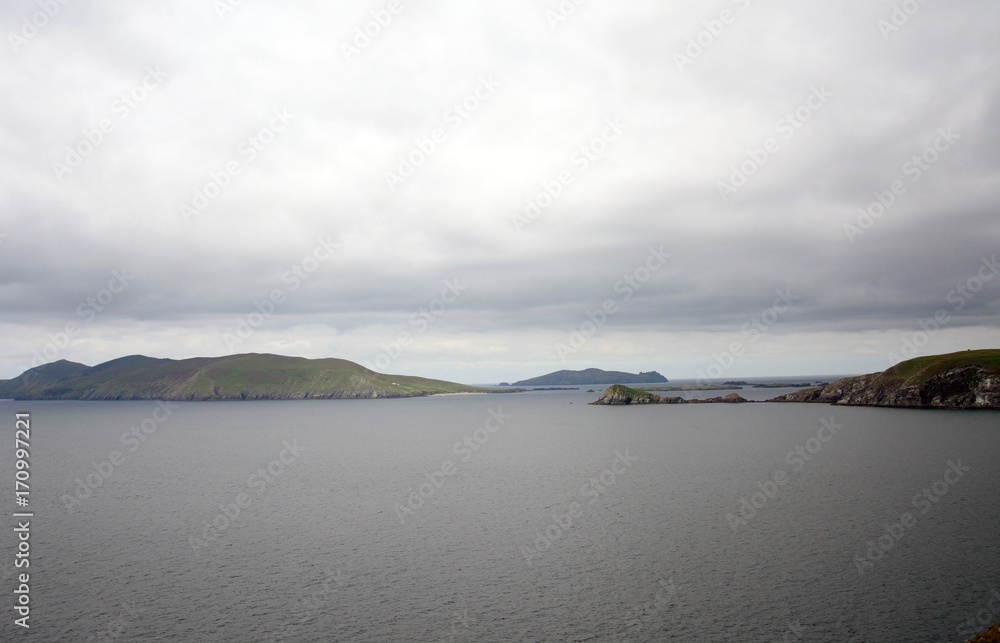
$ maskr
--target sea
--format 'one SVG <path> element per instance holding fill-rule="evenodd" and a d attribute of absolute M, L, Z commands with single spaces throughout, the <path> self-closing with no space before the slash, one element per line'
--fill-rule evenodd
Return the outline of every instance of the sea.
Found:
<path fill-rule="evenodd" d="M 497 395 L 481 394 L 388 400 L 197 402 L 0 402 L 0 423 L 6 427 L 0 467 L 8 514 L 0 545 L 4 593 L 0 641 L 219 641 L 524 642 L 735 641 L 957 642 L 1000 620 L 1000 412 L 848 408 L 808 404 L 592 406 L 603 386 Z M 30 418 L 27 477 L 15 468 L 15 423 L 18 412 Z M 744 397 L 761 401 L 789 390 L 743 388 Z"/>

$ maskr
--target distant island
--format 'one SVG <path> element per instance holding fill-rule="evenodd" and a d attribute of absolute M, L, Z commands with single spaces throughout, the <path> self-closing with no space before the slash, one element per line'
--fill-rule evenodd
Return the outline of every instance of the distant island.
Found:
<path fill-rule="evenodd" d="M 667 379 L 656 371 L 642 372 L 637 374 L 614 371 L 606 371 L 595 367 L 579 371 L 561 370 L 545 375 L 512 383 L 515 386 L 545 386 L 635 384 L 668 383 Z"/>
<path fill-rule="evenodd" d="M 783 388 L 800 388 L 809 387 L 819 384 L 814 382 L 794 383 L 781 382 L 769 383 L 760 383 L 751 385 L 748 381 L 728 381 L 723 383 L 727 387 L 733 386 L 740 387 L 749 386 L 758 389 Z"/>
<path fill-rule="evenodd" d="M 243 354 L 216 358 L 160 359 L 137 355 L 120 358 L 91 367 L 83 364 L 61 360 L 30 369 L 16 378 L 0 382 L 0 398 L 27 400 L 157 400 L 176 401 L 405 398 L 439 394 L 516 392 L 520 389 L 497 389 L 473 387 L 446 381 L 409 376 L 380 374 L 344 359 L 311 359 L 265 354 Z"/>
<path fill-rule="evenodd" d="M 803 390 L 774 398 L 771 402 L 806 402 L 858 406 L 960 409 L 1000 409 L 1000 350 L 987 349 L 916 358 L 901 362 L 883 372 L 841 379 L 827 385 Z"/>
<path fill-rule="evenodd" d="M 816 386 L 818 383 L 810 382 L 805 382 L 803 383 L 777 383 L 755 384 L 751 387 L 757 389 L 766 389 L 789 388 L 803 388 Z M 825 386 L 827 384 L 820 384 Z"/>
<path fill-rule="evenodd" d="M 641 389 L 645 391 L 662 392 L 684 392 L 707 391 L 719 391 L 742 390 L 741 386 L 713 385 L 679 385 L 677 386 L 646 386 Z"/>

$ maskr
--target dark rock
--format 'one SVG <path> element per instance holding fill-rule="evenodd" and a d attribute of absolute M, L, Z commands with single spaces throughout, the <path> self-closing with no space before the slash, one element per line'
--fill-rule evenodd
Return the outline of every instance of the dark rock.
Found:
<path fill-rule="evenodd" d="M 747 403 L 751 402 L 736 393 L 732 393 L 725 396 L 706 399 L 701 401 L 701 403 L 722 403 L 731 404 Z"/>
<path fill-rule="evenodd" d="M 992 369 L 978 365 L 954 367 L 928 377 L 899 378 L 892 368 L 884 372 L 842 379 L 821 387 L 802 390 L 769 400 L 773 402 L 804 402 L 859 406 L 965 409 L 986 408 L 1000 408 L 1000 376 Z"/>

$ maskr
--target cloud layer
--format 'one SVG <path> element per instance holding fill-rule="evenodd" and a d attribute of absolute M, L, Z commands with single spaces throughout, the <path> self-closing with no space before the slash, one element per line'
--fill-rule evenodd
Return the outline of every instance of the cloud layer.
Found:
<path fill-rule="evenodd" d="M 1000 87 L 995 2 L 716 2 L 510 2 L 495 6 L 453 2 L 375 2 L 351 7 L 193 0 L 173 3 L 4 2 L 0 16 L 8 40 L 0 76 L 9 98 L 0 105 L 0 295 L 3 305 L 0 377 L 11 377 L 36 361 L 63 358 L 92 364 L 132 352 L 167 357 L 253 352 L 339 357 L 389 366 L 384 370 L 480 382 L 527 377 L 558 368 L 656 369 L 673 378 L 693 377 L 737 352 L 726 376 L 880 371 L 912 340 L 921 354 L 999 345 L 1000 282 L 991 266 L 1000 238 Z M 651 251 L 670 256 L 654 270 L 647 265 Z M 792 295 L 791 305 L 774 308 L 778 290 Z M 942 309 L 947 322 L 921 330 Z"/>

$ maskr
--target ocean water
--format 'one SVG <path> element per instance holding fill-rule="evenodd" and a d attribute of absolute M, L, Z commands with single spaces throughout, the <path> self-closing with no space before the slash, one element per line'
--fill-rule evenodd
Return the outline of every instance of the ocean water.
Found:
<path fill-rule="evenodd" d="M 581 391 L 451 396 L 404 400 L 191 403 L 162 406 L 152 402 L 2 402 L 0 419 L 8 428 L 8 452 L 0 457 L 0 479 L 10 486 L 7 523 L 0 546 L 6 596 L 0 640 L 54 641 L 963 641 L 980 620 L 1000 621 L 1000 567 L 1000 413 L 892 410 L 778 404 L 615 407 L 587 406 L 598 395 Z M 30 631 L 14 626 L 14 551 L 14 412 L 31 413 Z"/>

